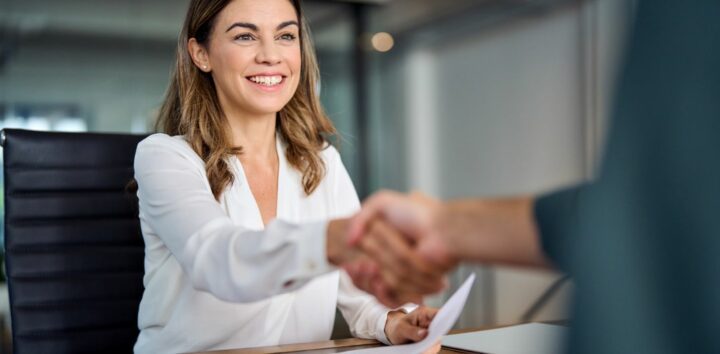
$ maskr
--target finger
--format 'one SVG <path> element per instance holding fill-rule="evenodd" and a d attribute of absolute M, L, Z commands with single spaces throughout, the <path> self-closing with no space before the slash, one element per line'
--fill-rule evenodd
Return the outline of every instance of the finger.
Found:
<path fill-rule="evenodd" d="M 393 262 L 392 258 L 396 256 L 394 250 L 387 248 L 383 239 L 383 236 L 379 235 L 375 232 L 371 231 L 368 235 L 363 238 L 358 247 L 364 254 L 368 258 L 376 262 L 380 269 L 390 267 L 389 262 Z"/>
<path fill-rule="evenodd" d="M 370 230 L 360 244 L 360 249 L 364 252 L 379 264 L 381 269 L 387 270 L 398 273 L 406 272 L 410 270 L 402 259 L 406 257 L 409 251 L 407 246 L 400 241 L 396 243 L 392 246 L 388 243 L 389 239 L 393 239 L 402 236 L 397 235 L 395 231 L 386 226 L 379 220 L 374 220 L 370 226 Z"/>
<path fill-rule="evenodd" d="M 440 202 L 436 199 L 418 190 L 414 190 L 409 193 L 409 196 L 412 200 L 428 204 L 433 204 L 438 203 Z"/>
<path fill-rule="evenodd" d="M 419 243 L 416 249 L 417 255 L 422 259 L 436 267 L 436 271 L 443 273 L 447 273 L 459 263 L 458 259 L 451 255 L 447 244 L 447 240 L 439 236 L 435 235 L 434 237 L 426 237 L 423 241 Z"/>
<path fill-rule="evenodd" d="M 414 285 L 410 283 L 404 278 L 396 273 L 385 269 L 380 269 L 379 273 L 380 277 L 384 283 L 393 293 L 398 294 L 402 294 L 405 298 L 410 297 L 414 299 L 420 299 L 422 296 L 427 294 L 427 292 L 417 290 L 418 288 Z"/>
<path fill-rule="evenodd" d="M 384 207 L 389 203 L 400 198 L 401 194 L 389 191 L 381 191 L 366 199 L 362 206 L 362 209 L 351 219 L 349 227 L 349 234 L 348 241 L 351 246 L 357 244 L 362 237 L 368 223 L 374 218 L 382 214 Z"/>
<path fill-rule="evenodd" d="M 384 285 L 381 279 L 377 278 L 373 280 L 370 293 L 375 296 L 378 301 L 385 306 L 389 308 L 396 308 L 402 306 L 404 303 L 395 296 L 389 288 Z"/>
<path fill-rule="evenodd" d="M 375 262 L 368 259 L 368 260 L 359 263 L 359 271 L 365 282 L 363 285 L 366 288 L 371 290 L 370 293 L 374 294 L 372 291 L 374 282 L 378 281 L 380 278 L 378 267 Z"/>
<path fill-rule="evenodd" d="M 434 318 L 439 309 L 422 306 L 415 310 L 418 311 L 418 310 L 422 311 L 418 313 L 418 326 L 426 328 L 428 327 Z"/>
<path fill-rule="evenodd" d="M 387 286 L 387 285 L 381 277 L 378 277 L 374 285 L 374 293 L 378 293 L 383 294 L 383 301 L 387 302 L 386 306 L 393 308 L 398 308 L 408 303 L 416 303 L 414 304 L 422 303 L 423 299 L 422 295 L 414 293 L 407 293 L 397 292 Z"/>
<path fill-rule="evenodd" d="M 416 342 L 421 340 L 425 338 L 428 333 L 427 329 L 415 326 L 406 321 L 400 321 L 395 328 L 395 336 L 399 343 L 393 343 L 396 344 L 400 344 L 410 342 Z"/>
<path fill-rule="evenodd" d="M 377 220 L 371 225 L 371 230 L 361 243 L 360 248 L 377 262 L 387 283 L 396 291 L 425 294 L 436 293 L 444 288 L 443 274 L 434 269 L 430 263 L 419 259 L 401 235 L 391 228 L 384 222 Z"/>
<path fill-rule="evenodd" d="M 442 289 L 442 279 L 444 272 L 435 265 L 418 256 L 415 251 L 411 246 L 410 241 L 392 228 L 381 219 L 373 224 L 375 233 L 383 235 L 381 238 L 384 243 L 385 249 L 394 250 L 395 262 L 399 263 L 399 267 L 407 268 L 412 271 L 408 275 L 412 280 L 420 284 L 424 284 L 427 291 L 435 292 Z"/>
<path fill-rule="evenodd" d="M 378 274 L 384 285 L 392 292 L 411 292 L 415 287 L 407 281 L 403 274 L 411 272 L 407 267 L 400 266 L 400 264 L 397 260 L 395 253 L 387 249 L 383 243 L 379 242 L 378 237 L 371 237 L 363 240 L 363 249 L 369 257 L 373 258 L 378 264 Z"/>
<path fill-rule="evenodd" d="M 359 269 L 359 264 L 356 262 L 351 264 L 347 263 L 343 265 L 342 269 L 343 268 L 351 279 L 354 285 L 359 289 L 368 292 L 372 291 L 367 285 L 369 282 L 366 275 L 362 274 Z"/>
<path fill-rule="evenodd" d="M 379 277 L 373 282 L 373 294 L 378 294 L 377 296 L 379 301 L 388 307 L 393 308 L 398 308 L 408 303 L 418 303 L 422 302 L 422 296 L 418 294 L 408 293 L 400 293 L 396 292 L 386 285 L 384 281 Z"/>
<path fill-rule="evenodd" d="M 343 266 L 353 283 L 357 288 L 369 293 L 373 294 L 372 284 L 375 279 L 380 277 L 377 265 L 364 255 L 357 260 Z"/>

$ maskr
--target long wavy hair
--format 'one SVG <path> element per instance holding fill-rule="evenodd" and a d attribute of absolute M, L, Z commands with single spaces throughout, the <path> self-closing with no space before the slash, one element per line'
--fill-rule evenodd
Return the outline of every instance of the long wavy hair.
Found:
<path fill-rule="evenodd" d="M 192 0 L 178 41 L 175 67 L 166 96 L 155 125 L 155 130 L 171 135 L 184 135 L 194 151 L 202 158 L 214 197 L 218 199 L 225 188 L 233 182 L 233 175 L 229 169 L 228 158 L 242 152 L 242 146 L 232 146 L 229 125 L 220 105 L 212 76 L 196 67 L 191 58 L 188 49 L 188 41 L 192 38 L 207 48 L 218 14 L 233 0 Z M 278 130 L 287 147 L 285 153 L 288 163 L 302 173 L 302 184 L 305 192 L 308 196 L 317 188 L 325 174 L 325 165 L 319 153 L 330 143 L 329 137 L 336 134 L 335 128 L 323 110 L 316 89 L 319 78 L 319 71 L 307 24 L 303 16 L 300 0 L 289 0 L 294 7 L 300 26 L 301 66 L 300 80 L 296 91 L 291 99 L 276 116 Z"/>

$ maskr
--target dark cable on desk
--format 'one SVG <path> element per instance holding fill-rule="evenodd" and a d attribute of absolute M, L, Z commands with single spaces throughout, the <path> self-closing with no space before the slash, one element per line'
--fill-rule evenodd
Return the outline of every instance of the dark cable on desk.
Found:
<path fill-rule="evenodd" d="M 570 275 L 564 275 L 551 284 L 530 307 L 521 317 L 521 322 L 523 323 L 532 321 L 537 314 L 547 303 L 555 294 L 561 287 L 564 283 L 570 279 Z"/>

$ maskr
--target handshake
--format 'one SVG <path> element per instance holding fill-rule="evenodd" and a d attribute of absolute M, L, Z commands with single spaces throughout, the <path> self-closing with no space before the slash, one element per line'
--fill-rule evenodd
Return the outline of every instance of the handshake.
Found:
<path fill-rule="evenodd" d="M 444 289 L 447 283 L 445 274 L 451 270 L 461 261 L 468 261 L 535 266 L 549 266 L 541 249 L 533 212 L 533 199 L 524 197 L 493 200 L 469 199 L 450 202 L 442 202 L 417 193 L 407 195 L 395 192 L 381 191 L 368 198 L 363 204 L 362 210 L 349 219 L 332 220 L 328 225 L 327 252 L 329 262 L 345 269 L 357 287 L 375 296 L 380 302 L 389 307 L 397 307 L 408 302 L 421 303 L 424 295 L 436 293 Z"/>
<path fill-rule="evenodd" d="M 361 211 L 349 219 L 338 220 L 328 225 L 328 257 L 331 262 L 345 269 L 357 287 L 375 296 L 380 302 L 389 307 L 397 307 L 407 302 L 421 303 L 423 295 L 439 292 L 446 286 L 445 273 L 453 268 L 457 263 L 456 257 L 452 255 L 440 230 L 441 203 L 426 196 L 418 194 L 406 195 L 394 192 L 384 191 L 372 196 L 366 200 Z"/>

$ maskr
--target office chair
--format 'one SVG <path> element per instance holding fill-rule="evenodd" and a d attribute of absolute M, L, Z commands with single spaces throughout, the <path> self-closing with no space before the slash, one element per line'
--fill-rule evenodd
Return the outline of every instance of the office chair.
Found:
<path fill-rule="evenodd" d="M 125 188 L 133 176 L 133 162 L 136 146 L 145 136 L 112 134 L 42 132 L 11 129 L 4 129 L 0 137 L 4 150 L 5 243 L 6 265 L 11 311 L 13 350 L 14 354 L 37 353 L 130 353 L 138 334 L 137 313 L 142 291 L 144 248 L 137 213 L 137 198 Z"/>

